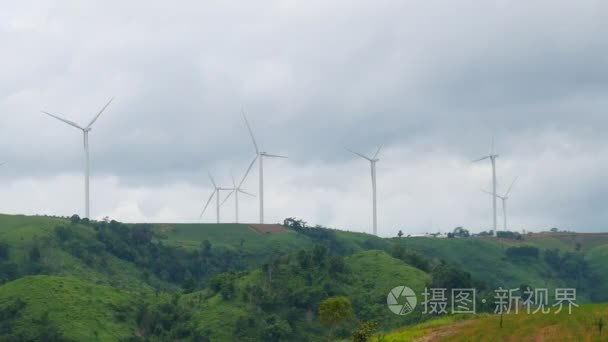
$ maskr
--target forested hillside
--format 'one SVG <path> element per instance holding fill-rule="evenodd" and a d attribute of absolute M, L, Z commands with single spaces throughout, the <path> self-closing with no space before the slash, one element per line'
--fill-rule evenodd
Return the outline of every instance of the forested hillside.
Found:
<path fill-rule="evenodd" d="M 225 224 L 124 224 L 114 221 L 100 222 L 69 218 L 11 216 L 1 215 L 0 220 L 0 335 L 1 339 L 31 341 L 43 340 L 158 341 L 172 340 L 217 341 L 237 340 L 246 341 L 311 341 L 369 336 L 432 319 L 419 308 L 407 316 L 394 315 L 386 306 L 387 294 L 396 286 L 408 286 L 419 294 L 427 287 L 476 287 L 480 297 L 491 299 L 495 287 L 577 287 L 580 303 L 605 300 L 602 283 L 608 276 L 605 258 L 606 244 L 599 238 L 589 239 L 537 234 L 523 237 L 494 239 L 482 237 L 452 238 L 403 238 L 382 239 L 371 235 L 309 226 L 292 218 L 285 221 L 285 228 L 272 233 L 261 233 L 247 225 Z M 478 310 L 491 312 L 493 308 L 488 304 Z"/>

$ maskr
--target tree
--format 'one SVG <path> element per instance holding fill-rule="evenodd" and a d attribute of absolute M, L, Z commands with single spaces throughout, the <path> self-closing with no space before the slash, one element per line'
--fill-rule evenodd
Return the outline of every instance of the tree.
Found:
<path fill-rule="evenodd" d="M 470 236 L 470 232 L 466 229 L 462 227 L 456 227 L 453 231 L 453 237 L 457 237 L 466 238 Z"/>
<path fill-rule="evenodd" d="M 397 233 L 398 237 L 399 238 L 400 238 L 405 234 L 401 231 L 403 230 L 399 230 L 398 235 Z"/>
<path fill-rule="evenodd" d="M 366 342 L 370 340 L 377 328 L 378 324 L 374 322 L 370 321 L 371 322 L 366 322 L 359 324 L 359 325 L 353 332 L 353 342 Z"/>
<path fill-rule="evenodd" d="M 80 219 L 79 215 L 75 214 L 70 217 L 70 220 L 72 224 L 77 224 L 79 223 L 81 219 Z"/>
<path fill-rule="evenodd" d="M 560 253 L 559 249 L 551 249 L 549 250 L 545 250 L 543 254 L 543 258 L 548 265 L 557 270 L 560 268 L 561 260 Z"/>
<path fill-rule="evenodd" d="M 9 246 L 7 243 L 1 242 L 0 243 L 0 260 L 7 260 L 9 257 Z"/>
<path fill-rule="evenodd" d="M 432 277 L 432 288 L 444 288 L 448 289 L 457 288 L 472 288 L 472 281 L 470 273 L 461 270 L 453 267 L 442 261 L 442 262 L 433 269 L 431 273 Z"/>
<path fill-rule="evenodd" d="M 264 338 L 264 341 L 274 342 L 277 341 L 284 341 L 286 337 L 290 335 L 292 332 L 291 326 L 285 320 L 281 320 L 277 317 L 273 315 L 267 321 L 267 326 L 264 330 L 263 334 Z"/>
<path fill-rule="evenodd" d="M 182 285 L 183 290 L 185 294 L 191 293 L 195 290 L 196 286 L 196 284 L 192 276 L 187 276 L 184 281 Z"/>
<path fill-rule="evenodd" d="M 342 257 L 336 256 L 332 256 L 329 261 L 329 266 L 328 270 L 331 275 L 335 275 L 341 273 L 342 273 L 346 270 L 346 266 Z"/>
<path fill-rule="evenodd" d="M 521 246 L 519 247 L 513 247 L 507 248 L 506 253 L 507 257 L 511 259 L 515 260 L 523 258 L 531 258 L 538 259 L 539 255 L 539 249 L 534 246 Z"/>
<path fill-rule="evenodd" d="M 34 262 L 38 262 L 40 260 L 41 256 L 41 254 L 39 248 L 36 246 L 35 246 L 31 248 L 29 254 L 30 261 Z"/>
<path fill-rule="evenodd" d="M 287 227 L 297 231 L 306 228 L 306 224 L 308 223 L 302 220 L 291 217 L 289 218 L 284 219 L 283 225 Z"/>
<path fill-rule="evenodd" d="M 312 258 L 313 266 L 315 266 L 320 267 L 325 265 L 325 262 L 327 254 L 327 249 L 325 246 L 321 245 L 315 245 L 312 252 Z"/>
<path fill-rule="evenodd" d="M 208 257 L 211 255 L 211 251 L 212 245 L 208 240 L 204 240 L 201 244 L 201 253 L 204 257 Z"/>
<path fill-rule="evenodd" d="M 341 296 L 337 296 L 328 298 L 322 302 L 319 307 L 319 319 L 322 325 L 329 327 L 329 335 L 331 336 L 336 326 L 341 323 L 354 317 L 352 305 L 348 298 Z"/>

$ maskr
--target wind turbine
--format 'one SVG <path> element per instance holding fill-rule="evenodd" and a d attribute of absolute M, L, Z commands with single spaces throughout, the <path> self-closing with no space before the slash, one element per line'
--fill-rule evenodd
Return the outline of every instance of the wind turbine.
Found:
<path fill-rule="evenodd" d="M 56 115 L 43 111 L 41 112 L 74 127 L 81 130 L 83 132 L 84 140 L 85 162 L 85 217 L 89 219 L 90 213 L 89 186 L 90 163 L 89 152 L 89 139 L 88 137 L 93 125 L 113 100 L 115 98 L 111 98 L 107 103 L 97 114 L 87 126 L 83 127 L 72 121 L 67 120 L 60 117 Z"/>
<path fill-rule="evenodd" d="M 497 235 L 496 230 L 497 232 L 497 205 L 496 200 L 497 196 L 496 189 L 496 159 L 500 156 L 494 153 L 494 145 L 492 141 L 491 153 L 488 155 L 472 161 L 477 162 L 487 159 L 491 160 L 492 170 L 492 189 L 493 211 L 493 234 L 495 238 Z"/>
<path fill-rule="evenodd" d="M 507 229 L 507 201 L 509 198 L 509 194 L 518 177 L 515 177 L 510 186 L 504 195 L 501 195 L 503 196 L 497 194 L 496 197 L 502 200 L 503 220 L 503 230 L 506 231 Z M 485 190 L 481 190 L 490 195 L 494 195 L 490 192 Z"/>
<path fill-rule="evenodd" d="M 369 161 L 371 168 L 372 192 L 373 221 L 373 234 L 377 236 L 377 202 L 376 197 L 377 199 L 376 193 L 377 189 L 376 184 L 376 163 L 380 160 L 377 158 L 382 147 L 382 144 L 377 150 L 373 157 L 369 157 L 357 152 L 347 149 L 350 152 L 360 157 Z"/>
<path fill-rule="evenodd" d="M 254 163 L 257 158 L 257 156 L 251 163 L 245 174 L 237 187 L 234 177 L 232 177 L 233 185 L 233 189 L 226 197 L 222 203 L 222 205 L 228 200 L 234 192 L 235 198 L 235 223 L 239 223 L 239 193 L 241 193 L 254 197 L 256 196 L 252 194 L 243 190 L 242 185 L 253 166 Z"/>
<path fill-rule="evenodd" d="M 252 140 L 256 153 L 256 157 L 252 163 L 252 166 L 256 159 L 259 159 L 259 209 L 260 223 L 263 224 L 264 222 L 264 185 L 263 168 L 263 164 L 264 158 L 287 158 L 289 157 L 279 155 L 271 154 L 259 150 L 257 143 L 244 111 L 243 110 L 242 114 Z"/>
<path fill-rule="evenodd" d="M 216 195 L 216 221 L 219 225 L 220 221 L 220 191 L 229 191 L 234 189 L 232 188 L 218 187 L 214 179 L 210 173 L 209 172 L 209 177 L 214 187 L 214 190 L 206 203 L 203 210 L 200 215 L 200 219 L 203 216 L 214 195 Z"/>

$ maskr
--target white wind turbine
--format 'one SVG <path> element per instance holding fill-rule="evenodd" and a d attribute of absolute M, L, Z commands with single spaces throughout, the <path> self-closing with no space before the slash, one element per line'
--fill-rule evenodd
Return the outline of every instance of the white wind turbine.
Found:
<path fill-rule="evenodd" d="M 253 159 L 252 166 L 256 159 L 259 159 L 259 207 L 260 223 L 263 224 L 264 222 L 264 185 L 263 168 L 263 164 L 264 158 L 287 158 L 289 157 L 278 155 L 270 154 L 259 150 L 258 146 L 251 128 L 243 110 L 242 114 L 252 140 L 256 153 L 256 158 Z"/>
<path fill-rule="evenodd" d="M 90 213 L 89 186 L 90 163 L 89 154 L 89 142 L 88 137 L 89 133 L 92 129 L 93 125 L 104 111 L 110 104 L 114 100 L 111 98 L 108 102 L 97 114 L 93 119 L 87 126 L 83 127 L 72 121 L 67 120 L 55 115 L 42 110 L 42 113 L 46 114 L 67 124 L 79 129 L 83 132 L 84 140 L 85 162 L 85 217 L 89 219 Z"/>
<path fill-rule="evenodd" d="M 507 201 L 509 198 L 509 194 L 513 187 L 513 186 L 517 180 L 518 177 L 515 177 L 507 191 L 506 190 L 505 194 L 501 195 L 496 194 L 496 197 L 502 200 L 503 222 L 503 230 L 506 231 L 507 229 Z M 485 190 L 481 190 L 489 195 L 493 195 L 492 192 L 487 191 Z"/>
<path fill-rule="evenodd" d="M 494 153 L 494 144 L 492 143 L 491 153 L 488 155 L 475 160 L 472 162 L 478 162 L 487 159 L 491 160 L 492 170 L 492 189 L 493 211 L 493 234 L 495 238 L 497 234 L 496 232 L 497 230 L 497 205 L 496 200 L 497 196 L 496 189 L 496 159 L 500 156 Z"/>
<path fill-rule="evenodd" d="M 214 189 L 211 195 L 205 205 L 203 210 L 200 215 L 200 219 L 203 216 L 214 195 L 216 196 L 216 221 L 219 225 L 220 221 L 220 191 L 229 191 L 234 189 L 230 188 L 218 187 L 211 174 L 209 172 L 209 176 L 212 183 L 214 187 Z"/>
<path fill-rule="evenodd" d="M 243 193 L 252 197 L 256 196 L 244 190 L 243 191 L 242 186 L 249 173 L 252 168 L 254 163 L 257 157 L 251 163 L 245 174 L 240 182 L 237 187 L 234 177 L 232 177 L 233 186 L 233 190 L 228 194 L 222 203 L 222 205 L 228 200 L 234 192 L 235 198 L 235 223 L 239 223 L 239 193 Z"/>
<path fill-rule="evenodd" d="M 376 163 L 380 160 L 377 158 L 382 147 L 382 144 L 377 150 L 373 157 L 369 157 L 354 151 L 347 149 L 350 152 L 360 157 L 369 161 L 371 168 L 372 192 L 373 221 L 373 234 L 377 236 L 377 202 L 376 197 L 377 199 L 376 193 L 377 189 L 376 184 Z"/>

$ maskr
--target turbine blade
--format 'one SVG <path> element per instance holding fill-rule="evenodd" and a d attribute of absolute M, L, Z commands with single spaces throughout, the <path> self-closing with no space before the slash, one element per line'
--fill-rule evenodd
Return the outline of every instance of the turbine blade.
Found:
<path fill-rule="evenodd" d="M 242 115 L 246 124 L 248 130 L 252 140 L 256 153 L 257 154 L 259 154 L 259 151 L 258 146 L 251 128 L 244 111 L 242 108 Z"/>
<path fill-rule="evenodd" d="M 224 204 L 231 196 L 235 191 L 234 188 L 233 190 L 229 192 L 229 193 L 224 199 L 220 205 L 224 205 Z"/>
<path fill-rule="evenodd" d="M 215 182 L 213 177 L 212 176 L 210 172 L 208 174 L 211 181 L 215 189 L 217 189 L 217 186 Z"/>
<path fill-rule="evenodd" d="M 235 189 L 237 188 L 234 176 L 231 172 L 231 177 L 233 185 L 234 190 Z"/>
<path fill-rule="evenodd" d="M 246 179 L 252 168 L 254 164 L 258 157 L 258 155 L 256 155 L 256 156 L 252 161 L 249 166 L 246 172 L 240 182 L 237 188 L 237 189 L 240 188 Z"/>
<path fill-rule="evenodd" d="M 491 196 L 495 195 L 492 192 L 481 189 L 481 191 Z M 496 193 L 496 197 L 502 199 L 504 199 L 504 197 L 497 194 Z"/>
<path fill-rule="evenodd" d="M 250 196 L 253 197 L 257 197 L 253 194 L 248 192 L 241 189 L 238 189 L 239 192 Z"/>
<path fill-rule="evenodd" d="M 60 117 L 53 114 L 49 113 L 45 111 L 41 111 L 41 112 L 50 116 L 54 118 L 70 125 L 82 130 L 84 130 L 84 128 L 72 121 L 64 119 Z"/>
<path fill-rule="evenodd" d="M 90 128 L 97 120 L 100 116 L 110 104 L 113 101 L 114 97 L 112 97 L 107 103 L 98 113 L 89 124 L 87 127 L 88 128 Z"/>
<path fill-rule="evenodd" d="M 481 189 L 481 191 L 492 196 L 494 195 L 492 192 L 484 190 L 485 189 Z"/>
<path fill-rule="evenodd" d="M 373 158 L 374 159 L 376 159 L 380 152 L 383 146 L 383 145 L 382 143 L 376 152 Z"/>
<path fill-rule="evenodd" d="M 478 162 L 486 159 L 490 158 L 490 156 L 485 156 L 483 157 L 482 157 L 478 159 L 472 161 L 472 163 Z"/>
<path fill-rule="evenodd" d="M 507 191 L 504 196 L 505 197 L 507 197 L 512 189 L 517 180 L 519 176 L 518 176 L 516 177 L 515 177 Z"/>
<path fill-rule="evenodd" d="M 365 159 L 369 161 L 372 161 L 372 159 L 364 155 L 354 151 L 347 148 L 346 149 L 346 150 Z"/>
<path fill-rule="evenodd" d="M 268 154 L 264 154 L 265 157 L 278 158 L 286 158 L 286 159 L 289 157 L 280 155 Z"/>
<path fill-rule="evenodd" d="M 203 210 L 202 211 L 199 218 L 203 218 L 202 217 L 214 196 L 217 190 L 213 189 L 215 190 L 211 193 L 211 195 L 205 205 Z"/>

